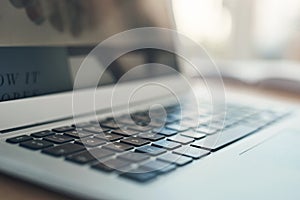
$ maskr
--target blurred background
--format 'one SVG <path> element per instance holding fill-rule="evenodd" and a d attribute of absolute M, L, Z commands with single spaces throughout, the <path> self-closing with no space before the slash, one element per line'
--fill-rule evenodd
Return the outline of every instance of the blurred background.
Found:
<path fill-rule="evenodd" d="M 215 59 L 259 59 L 269 59 L 273 60 L 282 59 L 300 60 L 300 0 L 195 0 L 146 0 L 142 2 L 135 0 L 128 1 L 112 0 L 86 0 L 82 1 L 72 0 L 6 0 L 0 3 L 0 24 L 2 28 L 0 32 L 0 44 L 18 44 L 22 43 L 27 45 L 38 44 L 45 44 L 45 40 L 50 44 L 58 44 L 65 43 L 74 44 L 91 43 L 93 39 L 99 43 L 99 38 L 106 38 L 115 33 L 147 24 L 172 28 L 171 24 L 166 21 L 167 17 L 161 15 L 168 12 L 163 5 L 169 4 L 172 8 L 175 18 L 175 22 L 179 31 L 190 37 L 200 44 L 204 46 Z M 16 31 L 18 27 L 22 28 L 22 32 Z M 135 16 L 131 14 L 130 10 L 134 10 Z M 71 39 L 69 33 L 74 37 Z M 30 35 L 34 35 L 34 39 Z"/>
<path fill-rule="evenodd" d="M 0 46 L 25 46 L 48 45 L 67 46 L 84 46 L 95 45 L 112 35 L 129 29 L 148 26 L 155 27 L 174 28 L 174 23 L 176 24 L 178 31 L 188 36 L 206 49 L 208 53 L 218 66 L 224 79 L 226 78 L 248 84 L 256 85 L 265 85 L 300 93 L 300 0 L 294 0 L 154 0 L 132 0 L 128 1 L 120 0 L 7 0 L 0 3 Z M 211 69 L 207 63 L 202 61 L 204 57 L 188 46 L 183 46 L 185 53 L 190 54 L 196 59 L 203 62 L 207 72 Z M 80 57 L 73 66 L 74 75 L 84 57 Z M 138 40 L 134 39 L 129 41 L 122 41 L 122 45 L 131 45 Z M 136 56 L 130 62 L 137 61 Z M 173 40 L 169 40 L 169 44 L 173 44 Z M 213 76 L 211 73 L 206 76 Z"/>
<path fill-rule="evenodd" d="M 300 0 L 294 0 L 235 0 L 173 0 L 173 7 L 177 26 L 180 31 L 194 39 L 197 42 L 202 44 L 210 53 L 216 59 L 269 59 L 273 60 L 284 59 L 300 60 Z"/>

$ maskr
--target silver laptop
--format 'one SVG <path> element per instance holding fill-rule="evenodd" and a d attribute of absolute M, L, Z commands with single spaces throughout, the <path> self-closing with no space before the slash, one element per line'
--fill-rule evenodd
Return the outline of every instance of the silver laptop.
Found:
<path fill-rule="evenodd" d="M 178 53 L 177 37 L 173 37 L 176 29 L 172 13 L 171 1 L 152 0 L 142 1 L 63 1 L 11 0 L 1 2 L 0 11 L 0 62 L 0 104 L 1 116 L 0 167 L 1 171 L 55 191 L 79 198 L 98 199 L 299 199 L 300 164 L 299 155 L 300 142 L 297 106 L 260 96 L 225 89 L 220 78 L 209 79 L 197 76 L 185 67 L 187 63 Z M 108 62 L 108 58 L 116 52 L 120 55 Z M 130 49 L 121 54 L 120 49 Z M 133 29 L 141 32 L 127 32 Z M 189 77 L 188 83 L 182 77 Z M 157 27 L 152 29 L 141 27 Z"/>

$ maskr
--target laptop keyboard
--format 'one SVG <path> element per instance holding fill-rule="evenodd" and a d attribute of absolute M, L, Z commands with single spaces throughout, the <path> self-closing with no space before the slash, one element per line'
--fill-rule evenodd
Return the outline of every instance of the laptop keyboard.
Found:
<path fill-rule="evenodd" d="M 181 116 L 181 109 L 178 105 L 166 106 L 167 116 L 163 127 L 147 126 L 150 121 L 149 113 L 146 111 L 142 111 L 130 114 L 132 119 L 120 116 L 117 124 L 111 117 L 101 121 L 93 121 L 80 123 L 76 125 L 68 125 L 38 132 L 19 136 L 7 139 L 6 142 L 34 151 L 39 151 L 46 156 L 60 157 L 64 157 L 66 162 L 71 162 L 78 165 L 90 165 L 92 169 L 107 173 L 117 173 L 121 177 L 140 182 L 147 182 L 161 175 L 172 171 L 213 153 L 271 124 L 283 117 L 285 114 L 269 110 L 256 109 L 251 107 L 238 105 L 228 105 L 226 111 L 226 117 L 224 121 L 220 112 L 220 117 L 214 117 L 212 121 L 208 124 L 210 114 L 208 110 L 202 109 L 201 115 L 194 115 L 191 109 L 191 115 L 187 115 Z M 222 134 L 216 134 L 222 131 Z"/>

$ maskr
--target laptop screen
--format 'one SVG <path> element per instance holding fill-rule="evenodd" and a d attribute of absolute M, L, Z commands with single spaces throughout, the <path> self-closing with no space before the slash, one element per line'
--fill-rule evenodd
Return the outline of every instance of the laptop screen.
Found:
<path fill-rule="evenodd" d="M 142 27 L 152 27 L 175 28 L 171 10 L 171 0 L 134 0 L 128 1 L 118 0 L 14 0 L 0 1 L 0 24 L 1 28 L 0 35 L 0 101 L 6 101 L 24 98 L 69 91 L 73 90 L 73 82 L 80 65 L 89 52 L 102 41 L 117 33 L 130 29 Z M 99 87 L 117 82 L 126 72 L 136 66 L 151 62 L 163 64 L 178 70 L 176 56 L 169 52 L 153 49 L 142 49 L 125 54 L 113 62 L 105 72 L 99 83 Z M 170 72 L 145 69 L 144 73 L 135 74 L 124 81 L 129 81 L 153 77 L 170 75 Z M 92 86 L 87 75 L 87 81 L 83 83 L 82 88 L 87 88 Z M 123 45 L 130 45 L 131 41 L 126 41 Z M 109 48 L 117 48 L 121 46 L 117 44 Z M 90 76 L 94 75 L 91 69 Z"/>

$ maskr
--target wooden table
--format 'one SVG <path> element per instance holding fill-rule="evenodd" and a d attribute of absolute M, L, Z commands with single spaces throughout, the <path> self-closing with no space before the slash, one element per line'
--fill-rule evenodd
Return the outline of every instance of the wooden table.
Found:
<path fill-rule="evenodd" d="M 0 174 L 0 199 L 13 200 L 63 200 L 74 199 L 65 195 L 54 192 L 38 186 L 24 181 L 4 174 Z"/>

